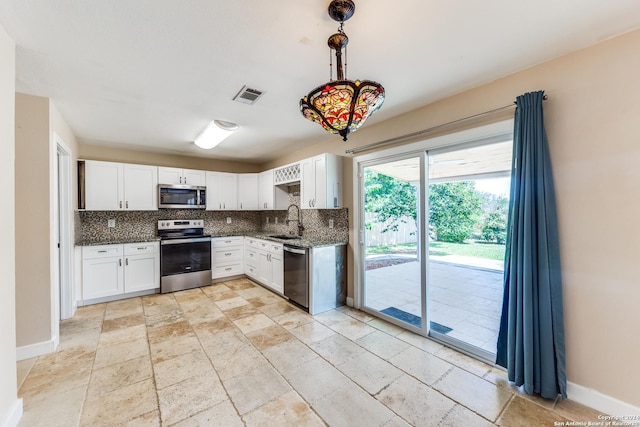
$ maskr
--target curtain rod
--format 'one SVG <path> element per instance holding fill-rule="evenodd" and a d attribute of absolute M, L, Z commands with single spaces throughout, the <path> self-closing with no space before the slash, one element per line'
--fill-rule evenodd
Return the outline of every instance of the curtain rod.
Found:
<path fill-rule="evenodd" d="M 512 104 L 477 114 L 435 126 L 411 133 L 373 143 L 359 147 L 345 150 L 345 154 L 354 154 L 362 151 L 366 151 L 372 148 L 397 142 L 409 139 L 414 137 L 431 133 L 435 131 L 443 129 L 456 124 L 464 123 L 468 121 L 496 114 L 513 108 L 517 105 L 515 101 Z M 543 95 L 543 100 L 547 100 L 547 95 Z"/>

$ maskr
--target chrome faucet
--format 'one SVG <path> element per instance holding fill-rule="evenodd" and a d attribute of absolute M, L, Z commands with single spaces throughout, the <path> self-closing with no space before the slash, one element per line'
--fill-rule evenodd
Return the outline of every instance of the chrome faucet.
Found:
<path fill-rule="evenodd" d="M 296 221 L 298 224 L 298 236 L 302 237 L 304 227 L 302 223 L 301 216 L 300 208 L 295 204 L 290 204 L 287 209 L 287 213 L 286 224 L 289 225 L 291 221 Z M 291 207 L 295 207 L 297 210 L 297 218 L 293 219 L 289 219 L 289 212 Z"/>

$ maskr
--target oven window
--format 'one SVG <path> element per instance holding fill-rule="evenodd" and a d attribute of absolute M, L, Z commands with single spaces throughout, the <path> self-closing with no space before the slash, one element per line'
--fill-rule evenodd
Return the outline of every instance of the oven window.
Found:
<path fill-rule="evenodd" d="M 197 205 L 197 196 L 198 190 L 194 189 L 165 188 L 164 188 L 160 188 L 160 205 Z"/>
<path fill-rule="evenodd" d="M 175 244 L 169 244 L 161 245 L 161 275 L 165 276 L 207 270 L 211 270 L 211 244 L 208 240 L 203 242 L 194 242 Z"/>

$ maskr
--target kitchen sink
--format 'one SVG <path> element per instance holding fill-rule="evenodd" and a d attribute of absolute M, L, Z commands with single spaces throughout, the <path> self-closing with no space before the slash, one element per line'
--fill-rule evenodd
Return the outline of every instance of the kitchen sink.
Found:
<path fill-rule="evenodd" d="M 269 237 L 278 239 L 287 240 L 297 240 L 302 238 L 296 235 L 270 235 Z"/>

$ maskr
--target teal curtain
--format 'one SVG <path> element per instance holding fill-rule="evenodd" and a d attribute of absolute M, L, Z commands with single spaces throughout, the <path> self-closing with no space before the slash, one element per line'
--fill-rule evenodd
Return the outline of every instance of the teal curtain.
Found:
<path fill-rule="evenodd" d="M 548 143 L 544 125 L 542 104 L 545 92 L 539 91 L 517 97 L 514 128 L 511 188 L 504 275 L 504 294 L 502 314 L 498 339 L 496 364 L 507 368 L 509 380 L 519 386 L 523 385 L 526 393 L 531 394 L 535 393 L 552 400 L 559 394 L 566 399 L 566 377 L 562 290 L 556 205 Z"/>

